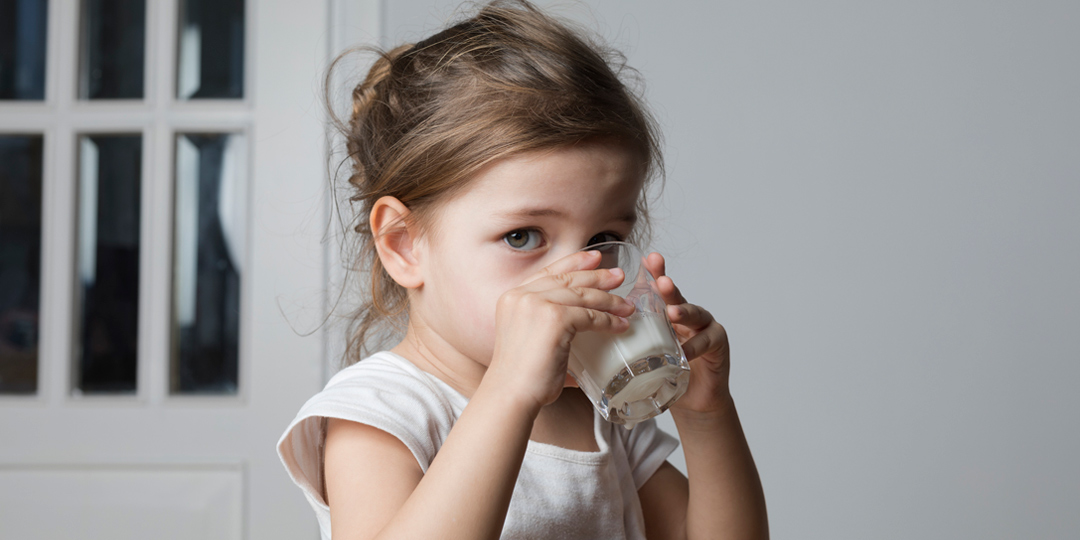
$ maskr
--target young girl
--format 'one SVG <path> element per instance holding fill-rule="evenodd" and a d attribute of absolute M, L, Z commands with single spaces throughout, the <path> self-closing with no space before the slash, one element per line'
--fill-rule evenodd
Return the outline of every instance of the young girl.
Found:
<path fill-rule="evenodd" d="M 336 374 L 301 410 L 277 446 L 282 461 L 317 513 L 323 538 L 479 539 L 484 538 L 766 538 L 767 528 L 763 492 L 728 389 L 728 346 L 725 331 L 705 309 L 688 302 L 665 272 L 663 257 L 653 252 L 647 260 L 692 367 L 689 389 L 671 408 L 684 448 L 689 480 L 665 460 L 677 443 L 649 420 L 629 430 L 603 421 L 567 374 L 568 346 L 578 332 L 625 332 L 633 306 L 609 292 L 625 277 L 618 271 L 598 269 L 600 254 L 581 249 L 606 240 L 640 240 L 647 224 L 645 191 L 661 163 L 654 127 L 638 101 L 621 82 L 609 54 L 524 1 L 486 5 L 476 15 L 429 38 L 382 55 L 356 90 L 346 137 L 355 172 L 350 179 L 363 210 L 357 228 L 372 280 L 370 304 L 364 306 L 351 346 L 355 355 L 376 324 L 407 315 L 405 336 L 394 348 L 373 353 Z"/>

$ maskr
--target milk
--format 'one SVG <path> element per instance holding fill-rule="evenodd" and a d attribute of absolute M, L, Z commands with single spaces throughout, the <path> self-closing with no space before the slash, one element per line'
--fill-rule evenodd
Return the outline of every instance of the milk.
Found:
<path fill-rule="evenodd" d="M 575 337 L 571 344 L 570 354 L 575 357 L 582 367 L 599 383 L 607 383 L 620 371 L 635 361 L 646 357 L 667 354 L 678 356 L 679 352 L 672 344 L 668 324 L 661 314 L 645 313 L 637 312 L 629 318 L 630 325 L 628 330 L 620 334 L 597 332 L 582 332 Z"/>
<path fill-rule="evenodd" d="M 632 425 L 661 412 L 685 390 L 688 374 L 683 355 L 665 314 L 639 311 L 629 317 L 629 330 L 619 334 L 587 331 L 577 334 L 571 343 L 570 354 L 570 367 L 580 385 L 610 421 Z"/>

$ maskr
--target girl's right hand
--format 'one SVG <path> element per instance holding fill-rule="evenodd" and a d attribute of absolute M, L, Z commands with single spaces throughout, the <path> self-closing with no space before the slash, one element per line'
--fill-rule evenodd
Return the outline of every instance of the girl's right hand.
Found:
<path fill-rule="evenodd" d="M 580 251 L 558 260 L 528 279 L 521 285 L 502 294 L 496 306 L 496 334 L 492 360 L 483 381 L 536 410 L 555 401 L 562 391 L 567 375 L 567 365 L 571 341 L 578 332 L 587 331 L 622 333 L 630 327 L 626 318 L 634 312 L 634 306 L 619 296 L 606 292 L 620 285 L 625 277 L 620 269 L 595 269 L 602 259 L 598 251 Z"/>

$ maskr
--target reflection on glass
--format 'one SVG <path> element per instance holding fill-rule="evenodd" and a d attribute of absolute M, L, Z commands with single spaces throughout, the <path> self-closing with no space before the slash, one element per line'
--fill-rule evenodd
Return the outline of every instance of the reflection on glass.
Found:
<path fill-rule="evenodd" d="M 230 99 L 243 97 L 244 31 L 244 0 L 181 0 L 178 36 L 177 94 L 179 99 L 203 99 L 207 98 Z"/>
<path fill-rule="evenodd" d="M 85 99 L 139 99 L 143 97 L 145 37 L 145 0 L 83 0 L 81 27 L 81 53 L 80 98 Z"/>
<path fill-rule="evenodd" d="M 136 387 L 137 353 L 140 213 L 141 137 L 137 135 L 96 135 L 81 137 L 79 163 L 78 278 L 80 298 L 79 339 L 76 354 L 77 389 L 84 393 L 112 393 L 133 392 Z"/>
<path fill-rule="evenodd" d="M 38 364 L 42 198 L 42 136 L 0 136 L 0 394 L 31 394 L 36 391 Z"/>
<path fill-rule="evenodd" d="M 44 100 L 47 17 L 47 0 L 0 0 L 0 100 Z"/>
<path fill-rule="evenodd" d="M 240 312 L 240 287 L 246 231 L 244 213 L 245 183 L 244 138 L 238 134 L 182 134 L 177 137 L 176 159 L 173 329 L 173 343 L 170 386 L 173 393 L 202 393 L 233 394 L 237 392 Z"/>

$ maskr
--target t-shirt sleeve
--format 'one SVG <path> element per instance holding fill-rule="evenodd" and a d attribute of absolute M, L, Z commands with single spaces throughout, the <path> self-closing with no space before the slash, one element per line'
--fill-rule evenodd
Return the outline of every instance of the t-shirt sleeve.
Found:
<path fill-rule="evenodd" d="M 658 427 L 655 418 L 639 423 L 628 432 L 620 427 L 619 431 L 624 432 L 626 451 L 636 489 L 640 489 L 644 484 L 666 460 L 669 455 L 679 446 L 678 440 Z"/>
<path fill-rule="evenodd" d="M 279 440 L 277 447 L 279 456 L 293 481 L 302 489 L 307 497 L 325 507 L 321 473 L 325 418 L 338 418 L 366 424 L 386 432 L 398 439 L 411 451 L 424 473 L 452 427 L 454 416 L 448 402 L 429 386 L 430 382 L 404 374 L 395 366 L 374 362 L 362 367 L 365 361 L 335 375 L 324 390 L 310 399 L 301 409 Z"/>

